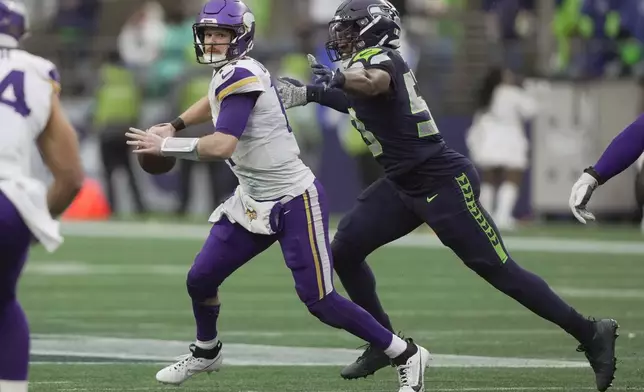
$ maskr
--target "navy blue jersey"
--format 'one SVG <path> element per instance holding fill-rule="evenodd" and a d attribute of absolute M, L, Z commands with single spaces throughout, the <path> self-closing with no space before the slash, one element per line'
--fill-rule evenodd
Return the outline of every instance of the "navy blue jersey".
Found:
<path fill-rule="evenodd" d="M 445 178 L 451 178 L 455 171 L 470 163 L 465 157 L 446 146 L 426 103 L 420 94 L 414 74 L 397 51 L 382 47 L 371 47 L 363 50 L 354 56 L 348 65 L 348 68 L 382 69 L 391 75 L 391 87 L 389 92 L 375 97 L 360 97 L 347 94 L 353 126 L 360 132 L 365 142 L 376 159 L 384 168 L 387 175 L 409 193 L 423 193 Z"/>

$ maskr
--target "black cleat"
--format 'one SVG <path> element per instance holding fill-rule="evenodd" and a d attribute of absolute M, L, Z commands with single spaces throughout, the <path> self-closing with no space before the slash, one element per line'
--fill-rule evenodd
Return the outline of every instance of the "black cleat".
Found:
<path fill-rule="evenodd" d="M 367 347 L 363 354 L 359 356 L 355 362 L 348 365 L 341 372 L 341 377 L 345 379 L 351 379 L 364 378 L 387 366 L 392 366 L 390 358 L 381 350 L 377 349 L 371 345 L 367 345 Z"/>
<path fill-rule="evenodd" d="M 592 340 L 585 344 L 579 345 L 577 352 L 584 352 L 596 376 L 596 383 L 598 391 L 603 392 L 607 390 L 612 384 L 616 368 L 615 345 L 616 340 L 619 335 L 617 331 L 619 327 L 618 323 L 612 319 L 603 319 L 594 322 L 594 328 L 595 332 Z"/>

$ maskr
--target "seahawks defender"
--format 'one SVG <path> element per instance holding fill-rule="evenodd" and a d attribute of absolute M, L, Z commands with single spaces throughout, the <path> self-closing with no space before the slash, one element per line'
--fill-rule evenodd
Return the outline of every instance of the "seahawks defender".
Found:
<path fill-rule="evenodd" d="M 17 283 L 27 259 L 31 243 L 39 242 L 48 252 L 53 252 L 63 241 L 56 218 L 69 206 L 82 186 L 83 174 L 76 133 L 64 114 L 58 94 L 60 88 L 58 72 L 54 64 L 47 60 L 20 49 L 19 42 L 28 30 L 27 16 L 24 4 L 10 0 L 0 0 L 0 95 L 0 117 L 2 121 L 0 134 L 0 392 L 26 392 L 28 388 L 29 347 L 30 343 L 28 323 L 22 308 L 17 299 Z M 37 149 L 55 179 L 49 188 L 35 175 L 31 157 Z"/>
<path fill-rule="evenodd" d="M 626 169 L 638 160 L 644 151 L 644 113 L 618 134 L 611 142 L 595 165 L 588 167 L 573 186 L 569 200 L 569 206 L 576 219 L 585 224 L 587 220 L 595 220 L 595 216 L 587 210 L 587 205 L 595 189 Z M 641 199 L 641 189 L 635 189 L 639 199 Z"/>
<path fill-rule="evenodd" d="M 210 218 L 214 226 L 188 274 L 187 285 L 197 326 L 196 341 L 183 359 L 157 372 L 156 379 L 163 383 L 179 385 L 196 373 L 219 371 L 222 361 L 222 344 L 218 338 L 217 324 L 220 308 L 218 288 L 233 272 L 276 242 L 280 243 L 286 264 L 292 270 L 296 292 L 309 311 L 327 325 L 345 330 L 378 347 L 397 365 L 400 387 L 399 392 L 411 392 L 424 390 L 424 371 L 430 358 L 428 351 L 409 340 L 405 341 L 381 325 L 368 313 L 336 292 L 333 286 L 332 260 L 328 234 L 329 215 L 324 190 L 311 171 L 299 158 L 299 149 L 267 70 L 258 62 L 246 55 L 252 49 L 255 30 L 255 19 L 249 8 L 239 0 L 210 0 L 203 8 L 193 29 L 198 62 L 212 64 L 215 69 L 208 94 L 170 124 L 161 125 L 146 132 L 132 128 L 127 134 L 131 140 L 127 143 L 137 147 L 136 153 L 195 160 L 226 159 L 240 183 L 234 195 L 217 208 Z M 201 138 L 174 138 L 175 132 L 189 125 L 212 120 L 217 131 Z"/>
<path fill-rule="evenodd" d="M 613 380 L 615 368 L 615 343 L 618 325 L 612 318 L 598 321 L 585 318 L 555 294 L 541 278 L 521 268 L 510 256 L 493 221 L 479 203 L 480 182 L 476 171 L 469 160 L 446 145 L 425 102 L 420 95 L 414 75 L 398 52 L 400 28 L 398 11 L 386 0 L 346 0 L 338 8 L 329 26 L 331 39 L 326 46 L 332 61 L 342 61 L 344 70 L 332 71 L 310 58 L 314 74 L 318 77 L 316 84 L 307 86 L 295 80 L 283 78 L 279 89 L 285 108 L 316 102 L 349 114 L 376 159 L 384 168 L 386 174 L 361 194 L 353 208 L 341 221 L 332 244 L 335 270 L 352 300 L 368 311 L 393 332 L 392 326 L 377 297 L 374 277 L 364 258 L 376 249 L 407 234 L 425 222 L 430 226 L 444 245 L 452 249 L 466 265 L 496 288 L 517 301 L 538 315 L 558 325 L 579 341 L 578 351 L 584 351 L 595 372 L 599 391 L 607 390 Z M 365 377 L 386 366 L 389 362 L 379 349 L 369 346 L 360 358 L 341 372 L 347 378 Z"/>

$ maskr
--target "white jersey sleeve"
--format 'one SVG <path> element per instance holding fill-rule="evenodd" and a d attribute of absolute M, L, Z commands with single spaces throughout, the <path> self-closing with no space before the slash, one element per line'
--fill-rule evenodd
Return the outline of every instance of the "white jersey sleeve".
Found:
<path fill-rule="evenodd" d="M 218 72 L 216 72 L 213 82 L 214 92 L 214 96 L 217 102 L 221 103 L 227 96 L 235 94 L 241 94 L 253 92 L 266 92 L 266 87 L 262 78 L 265 70 L 258 69 L 261 64 L 255 63 L 238 61 L 227 65 Z"/>

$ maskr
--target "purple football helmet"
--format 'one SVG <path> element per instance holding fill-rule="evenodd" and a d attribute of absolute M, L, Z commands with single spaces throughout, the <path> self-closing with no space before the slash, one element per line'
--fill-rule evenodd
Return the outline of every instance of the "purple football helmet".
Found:
<path fill-rule="evenodd" d="M 24 37 L 28 30 L 28 21 L 26 7 L 22 3 L 12 0 L 0 0 L 0 35 L 6 35 L 18 40 Z"/>
<path fill-rule="evenodd" d="M 253 42 L 255 30 L 255 17 L 249 8 L 241 0 L 210 0 L 205 5 L 199 15 L 196 22 L 193 26 L 194 43 L 198 63 L 204 64 L 210 64 L 218 68 L 223 66 L 233 60 L 245 56 L 253 47 Z M 221 28 L 231 31 L 232 35 L 232 39 L 228 49 L 225 55 L 217 55 L 209 53 L 208 47 L 215 44 L 205 44 L 205 31 L 209 28 Z"/>

